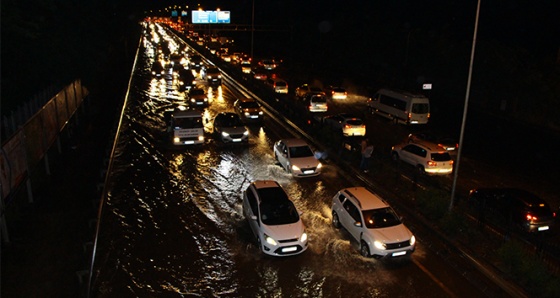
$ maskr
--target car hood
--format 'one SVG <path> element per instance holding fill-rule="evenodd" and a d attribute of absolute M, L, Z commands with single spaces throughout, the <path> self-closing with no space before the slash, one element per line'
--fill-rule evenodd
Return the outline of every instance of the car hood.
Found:
<path fill-rule="evenodd" d="M 203 100 L 208 97 L 205 95 L 194 95 L 189 97 L 192 99 L 199 100 Z"/>
<path fill-rule="evenodd" d="M 248 130 L 243 126 L 236 126 L 234 127 L 218 127 L 218 128 L 221 132 L 225 132 L 229 134 L 241 134 Z"/>
<path fill-rule="evenodd" d="M 308 156 L 310 157 L 290 158 L 290 163 L 293 165 L 295 165 L 300 168 L 304 168 L 317 167 L 319 163 L 319 161 L 313 156 Z"/>
<path fill-rule="evenodd" d="M 280 240 L 295 239 L 299 239 L 305 229 L 305 228 L 301 219 L 297 222 L 292 224 L 276 225 L 267 225 L 263 224 L 263 233 L 264 233 L 278 241 Z"/>
<path fill-rule="evenodd" d="M 380 241 L 384 243 L 393 243 L 405 241 L 409 240 L 412 236 L 412 234 L 404 224 L 400 224 L 395 226 L 383 228 L 372 229 L 368 229 L 368 233 L 376 240 Z"/>

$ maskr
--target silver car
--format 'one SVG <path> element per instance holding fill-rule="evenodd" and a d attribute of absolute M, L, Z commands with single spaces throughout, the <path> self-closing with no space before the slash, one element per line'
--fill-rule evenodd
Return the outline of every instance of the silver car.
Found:
<path fill-rule="evenodd" d="M 321 172 L 322 164 L 316 157 L 313 150 L 310 147 L 303 139 L 292 138 L 294 139 L 283 139 L 276 142 L 273 149 L 275 158 L 281 166 L 295 177 L 318 176 Z"/>
<path fill-rule="evenodd" d="M 213 131 L 216 136 L 225 143 L 231 143 L 248 142 L 249 131 L 244 125 L 240 118 L 237 114 L 230 112 L 221 112 L 214 118 L 213 127 Z"/>

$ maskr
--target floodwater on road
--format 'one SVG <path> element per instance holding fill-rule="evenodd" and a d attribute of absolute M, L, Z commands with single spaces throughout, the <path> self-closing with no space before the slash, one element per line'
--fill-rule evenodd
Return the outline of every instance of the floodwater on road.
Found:
<path fill-rule="evenodd" d="M 351 186 L 334 165 L 326 163 L 321 176 L 296 180 L 275 162 L 272 152 L 273 143 L 288 133 L 270 128 L 266 121 L 260 126 L 251 126 L 249 144 L 224 145 L 212 137 L 209 122 L 217 112 L 232 110 L 235 93 L 224 86 L 212 88 L 210 105 L 203 112 L 206 122 L 205 128 L 208 141 L 200 146 L 173 148 L 168 142 L 164 112 L 184 102 L 184 96 L 178 91 L 170 69 L 161 79 L 153 78 L 148 69 L 155 59 L 150 52 L 150 46 L 145 43 L 145 52 L 141 52 L 132 80 L 124 115 L 119 132 L 99 227 L 91 289 L 92 296 L 99 297 L 322 297 L 436 297 L 462 296 L 473 293 L 449 289 L 409 259 L 382 261 L 362 258 L 347 232 L 332 228 L 330 205 L 332 197 L 339 189 Z M 253 180 L 277 180 L 285 189 L 302 215 L 309 237 L 309 249 L 296 257 L 275 258 L 261 254 L 241 209 L 242 193 Z M 421 260 L 427 253 L 420 240 L 412 259 Z"/>

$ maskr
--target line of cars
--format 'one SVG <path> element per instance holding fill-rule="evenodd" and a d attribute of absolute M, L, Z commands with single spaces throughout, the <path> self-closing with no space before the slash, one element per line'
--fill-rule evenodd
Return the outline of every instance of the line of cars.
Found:
<path fill-rule="evenodd" d="M 414 252 L 417 240 L 394 211 L 382 198 L 362 187 L 354 187 L 340 190 L 333 198 L 331 207 L 332 225 L 336 228 L 344 228 L 359 245 L 359 251 L 362 256 L 375 258 L 409 256 Z M 277 181 L 254 181 L 243 193 L 243 213 L 256 239 L 259 249 L 267 255 L 280 256 L 296 255 L 305 251 L 309 245 L 309 238 L 300 213 Z M 556 215 L 543 200 L 521 190 L 501 189 L 473 189 L 469 195 L 469 202 L 478 210 L 491 209 L 490 217 L 499 216 L 509 223 L 514 224 L 527 231 L 545 231 L 550 229 L 554 223 Z M 409 135 L 402 146 L 395 146 L 391 152 L 392 156 L 395 160 L 401 160 L 418 168 L 421 173 L 436 174 L 447 174 L 452 172 L 453 164 L 451 157 L 455 154 L 458 147 L 456 142 L 451 138 L 441 138 L 429 133 L 423 132 Z M 365 124 L 352 121 L 361 120 L 353 115 L 341 114 L 324 121 L 346 135 L 365 135 Z M 314 176 L 319 175 L 321 165 L 319 161 L 314 171 L 308 170 L 314 166 L 307 164 L 300 166 L 293 160 L 278 158 L 276 144 L 288 141 L 280 140 L 275 144 L 273 149 L 278 162 L 287 171 L 297 177 Z M 262 120 L 262 114 L 256 116 L 249 107 L 236 109 L 243 121 Z M 326 92 L 334 99 L 343 99 L 347 95 L 333 90 Z M 263 82 L 275 89 L 270 77 Z M 238 100 L 240 107 L 242 102 L 250 102 L 255 100 Z M 310 160 L 310 153 L 305 157 Z"/>

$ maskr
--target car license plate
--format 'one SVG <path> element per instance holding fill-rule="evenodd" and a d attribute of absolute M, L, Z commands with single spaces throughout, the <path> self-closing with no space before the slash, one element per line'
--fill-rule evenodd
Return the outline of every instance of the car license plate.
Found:
<path fill-rule="evenodd" d="M 312 170 L 307 170 L 303 172 L 305 173 L 303 174 L 312 174 L 315 172 Z"/>
<path fill-rule="evenodd" d="M 401 256 L 406 254 L 406 251 L 402 251 L 400 252 L 396 252 L 392 254 L 393 257 L 397 256 Z"/>
<path fill-rule="evenodd" d="M 184 144 L 194 144 L 194 141 L 185 141 Z"/>
<path fill-rule="evenodd" d="M 250 118 L 254 118 L 252 119 L 257 118 L 258 118 L 258 116 L 250 116 Z"/>
<path fill-rule="evenodd" d="M 238 138 L 236 139 L 231 140 L 234 142 L 241 142 L 241 139 Z"/>
<path fill-rule="evenodd" d="M 282 248 L 282 252 L 293 252 L 297 250 L 297 247 L 285 247 L 287 248 Z"/>
<path fill-rule="evenodd" d="M 542 231 L 549 230 L 549 226 L 540 226 L 542 227 L 538 227 L 538 231 Z"/>

